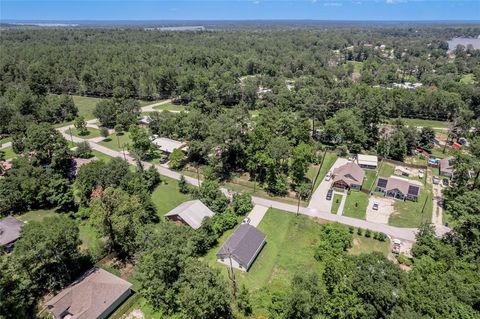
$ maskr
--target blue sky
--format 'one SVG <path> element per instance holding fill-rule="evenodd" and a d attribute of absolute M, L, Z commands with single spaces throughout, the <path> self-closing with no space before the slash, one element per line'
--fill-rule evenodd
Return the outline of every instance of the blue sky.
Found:
<path fill-rule="evenodd" d="M 122 0 L 118 1 L 110 0 L 93 1 L 89 0 L 66 0 L 62 1 L 48 0 L 29 1 L 25 0 L 0 0 L 0 20 L 7 20 L 15 19 L 20 20 L 243 20 L 266 19 L 302 19 L 325 20 L 480 20 L 480 0 L 213 0 L 179 0 L 175 1 L 167 0 Z"/>

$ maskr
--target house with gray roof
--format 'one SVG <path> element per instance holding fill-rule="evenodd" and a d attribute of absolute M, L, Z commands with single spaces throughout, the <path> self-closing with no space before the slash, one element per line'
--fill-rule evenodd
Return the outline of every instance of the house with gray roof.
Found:
<path fill-rule="evenodd" d="M 199 200 L 191 200 L 181 204 L 166 214 L 165 213 L 165 217 L 178 223 L 188 225 L 194 229 L 198 229 L 202 225 L 203 219 L 207 217 L 211 217 L 215 214 L 208 207 Z"/>
<path fill-rule="evenodd" d="M 256 228 L 248 224 L 241 224 L 233 234 L 228 239 L 220 249 L 216 255 L 218 261 L 226 265 L 246 272 L 251 266 L 265 244 L 266 242 L 266 236 Z"/>
<path fill-rule="evenodd" d="M 0 246 L 3 247 L 6 252 L 12 252 L 14 244 L 20 237 L 21 233 L 21 229 L 23 228 L 24 224 L 23 222 L 19 220 L 12 216 L 8 216 L 0 220 Z"/>
<path fill-rule="evenodd" d="M 93 268 L 46 303 L 47 309 L 55 319 L 102 319 L 106 318 L 130 296 L 132 284 L 100 268 Z"/>
<path fill-rule="evenodd" d="M 409 199 L 417 202 L 420 191 L 421 183 L 420 183 L 396 176 L 392 176 L 387 179 L 382 177 L 378 178 L 377 184 L 375 190 L 383 193 L 386 197 L 390 197 L 394 199 L 400 200 L 404 200 Z"/>

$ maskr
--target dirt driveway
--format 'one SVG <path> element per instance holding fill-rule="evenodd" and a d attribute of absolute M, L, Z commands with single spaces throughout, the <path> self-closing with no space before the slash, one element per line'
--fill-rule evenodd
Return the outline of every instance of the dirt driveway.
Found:
<path fill-rule="evenodd" d="M 376 196 L 372 196 L 369 198 L 369 202 L 366 213 L 366 220 L 372 222 L 384 224 L 388 224 L 389 216 L 394 213 L 394 200 L 388 198 Z M 373 210 L 373 206 L 374 202 L 379 204 L 378 210 Z"/>

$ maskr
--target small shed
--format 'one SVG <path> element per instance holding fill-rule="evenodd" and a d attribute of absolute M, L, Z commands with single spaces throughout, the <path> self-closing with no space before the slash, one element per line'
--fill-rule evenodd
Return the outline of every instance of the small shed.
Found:
<path fill-rule="evenodd" d="M 366 169 L 376 169 L 378 166 L 378 160 L 377 156 L 371 155 L 358 154 L 357 158 L 357 162 L 360 167 Z"/>
<path fill-rule="evenodd" d="M 192 200 L 183 203 L 178 206 L 166 214 L 165 215 L 167 218 L 181 224 L 189 225 L 191 228 L 196 229 L 200 228 L 205 217 L 213 217 L 214 213 L 204 204 L 199 200 Z"/>

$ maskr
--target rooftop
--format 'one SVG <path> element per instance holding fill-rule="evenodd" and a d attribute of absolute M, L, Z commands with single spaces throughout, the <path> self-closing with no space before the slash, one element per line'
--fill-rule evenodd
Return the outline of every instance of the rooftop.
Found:
<path fill-rule="evenodd" d="M 248 224 L 241 224 L 233 234 L 228 239 L 220 249 L 217 254 L 217 258 L 227 258 L 231 255 L 236 261 L 247 269 L 250 267 L 258 253 L 265 243 L 266 236 L 256 228 Z"/>
<path fill-rule="evenodd" d="M 21 230 L 24 225 L 24 223 L 12 216 L 8 216 L 0 220 L 0 246 L 6 245 L 15 241 L 19 239 L 20 237 Z"/>
<path fill-rule="evenodd" d="M 349 184 L 362 184 L 365 174 L 363 170 L 360 166 L 353 162 L 349 162 L 335 169 L 334 169 L 333 173 L 334 177 L 333 181 L 335 182 L 341 180 L 342 180 Z"/>
<path fill-rule="evenodd" d="M 357 160 L 359 165 L 372 165 L 377 166 L 378 162 L 378 157 L 374 155 L 370 155 L 358 154 L 357 156 Z"/>
<path fill-rule="evenodd" d="M 175 149 L 179 149 L 183 148 L 184 144 L 183 142 L 178 141 L 163 137 L 153 139 L 152 143 L 158 146 L 161 150 L 165 152 L 172 153 Z"/>
<path fill-rule="evenodd" d="M 421 183 L 413 181 L 403 178 L 395 176 L 392 176 L 387 179 L 383 178 L 379 178 L 377 182 L 377 186 L 386 189 L 387 191 L 397 189 L 402 193 L 406 195 L 410 195 L 417 196 L 419 195 Z"/>
<path fill-rule="evenodd" d="M 164 216 L 173 216 L 177 215 L 190 226 L 194 229 L 198 229 L 201 225 L 204 218 L 211 217 L 215 214 L 208 207 L 199 200 L 192 200 L 183 203 L 178 206 L 166 214 Z"/>
<path fill-rule="evenodd" d="M 100 268 L 93 268 L 68 287 L 63 290 L 46 303 L 50 311 L 54 314 L 55 318 L 90 319 L 99 317 L 121 297 L 130 290 L 132 284 Z"/>

